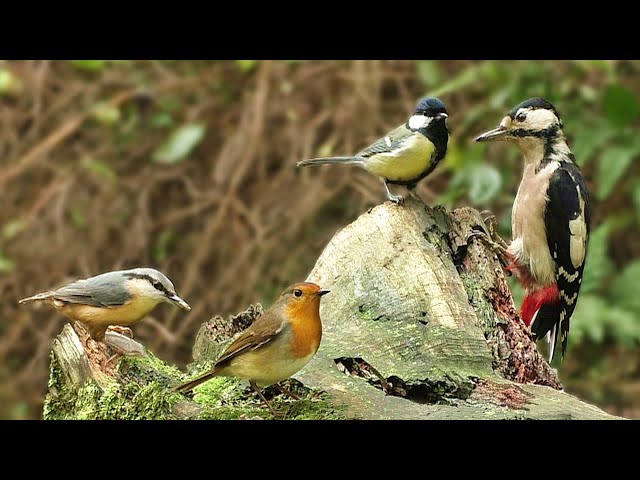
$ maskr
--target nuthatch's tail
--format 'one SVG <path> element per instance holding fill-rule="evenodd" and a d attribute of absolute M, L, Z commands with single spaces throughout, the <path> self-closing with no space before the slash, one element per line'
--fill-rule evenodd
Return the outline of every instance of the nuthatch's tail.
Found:
<path fill-rule="evenodd" d="M 315 158 L 306 160 L 298 161 L 297 166 L 321 165 L 324 164 L 361 164 L 365 163 L 365 158 L 361 157 L 328 157 L 324 158 Z"/>
<path fill-rule="evenodd" d="M 20 304 L 29 303 L 27 302 L 46 300 L 50 298 L 54 295 L 54 292 L 50 291 L 46 292 L 45 292 L 37 294 L 33 296 L 21 299 L 18 303 Z"/>
<path fill-rule="evenodd" d="M 174 388 L 174 391 L 184 393 L 189 391 L 193 389 L 197 386 L 214 377 L 219 373 L 219 369 L 214 367 L 214 369 L 207 372 L 189 381 Z"/>

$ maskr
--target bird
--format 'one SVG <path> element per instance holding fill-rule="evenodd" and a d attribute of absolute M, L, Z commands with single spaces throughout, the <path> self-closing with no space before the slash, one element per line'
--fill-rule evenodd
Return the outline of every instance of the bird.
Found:
<path fill-rule="evenodd" d="M 404 196 L 391 194 L 388 184 L 405 185 L 414 197 L 417 183 L 430 174 L 446 154 L 449 135 L 447 124 L 448 113 L 443 102 L 436 97 L 428 97 L 419 101 L 413 113 L 408 120 L 353 156 L 316 158 L 299 161 L 296 166 L 304 166 L 328 164 L 354 164 L 378 176 L 384 185 L 387 198 L 398 205 L 404 201 Z"/>
<path fill-rule="evenodd" d="M 523 175 L 512 207 L 512 241 L 506 247 L 506 271 L 514 273 L 527 292 L 521 307 L 521 318 L 538 340 L 546 337 L 549 343 L 549 364 L 554 359 L 558 337 L 562 344 L 561 360 L 566 354 L 571 317 L 575 309 L 584 271 L 590 230 L 591 211 L 589 194 L 580 169 L 563 133 L 563 123 L 557 109 L 547 99 L 536 97 L 522 102 L 513 108 L 502 120 L 499 126 L 478 136 L 475 140 L 479 142 L 502 140 L 515 144 L 524 156 Z"/>
<path fill-rule="evenodd" d="M 216 376 L 234 377 L 247 380 L 271 411 L 275 413 L 262 394 L 261 388 L 275 384 L 283 392 L 291 394 L 277 383 L 290 377 L 303 368 L 315 355 L 320 345 L 322 334 L 322 324 L 319 311 L 321 297 L 331 291 L 322 289 L 319 285 L 309 282 L 300 282 L 287 287 L 273 304 L 245 330 L 241 332 L 225 350 L 210 370 L 174 388 L 178 392 L 188 392 L 204 382 Z"/>
<path fill-rule="evenodd" d="M 81 322 L 87 329 L 92 340 L 104 343 L 105 333 L 109 326 L 130 326 L 136 324 L 157 305 L 162 302 L 169 302 L 187 311 L 192 310 L 187 302 L 177 295 L 173 284 L 163 273 L 152 268 L 136 268 L 127 270 L 110 271 L 89 278 L 76 280 L 55 290 L 44 292 L 19 300 L 19 305 L 36 301 L 46 302 L 71 320 Z"/>

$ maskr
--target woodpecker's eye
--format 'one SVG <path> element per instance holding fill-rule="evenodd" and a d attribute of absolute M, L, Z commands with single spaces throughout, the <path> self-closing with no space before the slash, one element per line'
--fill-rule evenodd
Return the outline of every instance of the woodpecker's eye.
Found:
<path fill-rule="evenodd" d="M 299 289 L 295 289 L 293 293 L 295 297 L 299 298 L 300 297 L 302 296 L 303 292 Z"/>
<path fill-rule="evenodd" d="M 522 112 L 517 115 L 516 115 L 515 119 L 520 122 L 521 122 L 525 121 L 527 116 L 526 113 Z"/>

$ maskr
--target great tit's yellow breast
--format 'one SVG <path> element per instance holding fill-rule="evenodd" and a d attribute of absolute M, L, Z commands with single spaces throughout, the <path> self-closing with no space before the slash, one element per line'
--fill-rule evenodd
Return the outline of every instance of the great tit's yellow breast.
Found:
<path fill-rule="evenodd" d="M 380 177 L 393 181 L 409 181 L 419 177 L 430 165 L 435 148 L 432 142 L 427 139 L 424 135 L 417 133 L 407 139 L 404 145 L 393 152 L 376 154 L 368 158 L 364 166 L 364 168 Z"/>

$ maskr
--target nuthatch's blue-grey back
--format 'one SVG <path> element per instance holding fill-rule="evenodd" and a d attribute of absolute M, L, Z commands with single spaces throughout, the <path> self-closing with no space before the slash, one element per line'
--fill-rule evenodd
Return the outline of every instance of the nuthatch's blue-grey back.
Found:
<path fill-rule="evenodd" d="M 81 322 L 88 328 L 91 338 L 97 341 L 103 341 L 107 328 L 111 325 L 130 326 L 136 324 L 157 305 L 162 302 L 170 302 L 188 311 L 192 308 L 176 294 L 173 284 L 163 273 L 151 268 L 137 268 L 135 269 L 107 272 L 90 278 L 77 280 L 56 290 L 45 292 L 20 300 L 20 304 L 35 301 L 45 301 L 72 320 Z"/>

